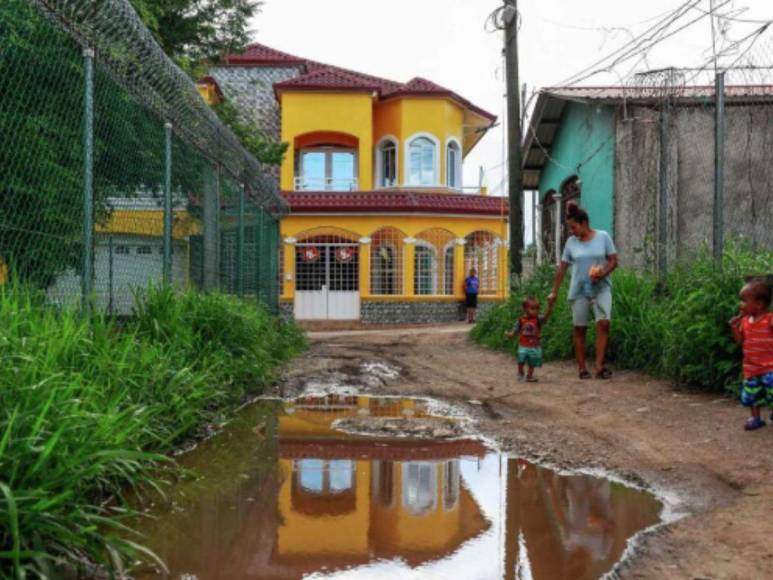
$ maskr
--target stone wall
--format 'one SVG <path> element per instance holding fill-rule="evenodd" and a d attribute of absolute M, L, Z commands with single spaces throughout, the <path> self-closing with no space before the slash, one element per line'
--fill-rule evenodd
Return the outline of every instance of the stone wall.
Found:
<path fill-rule="evenodd" d="M 361 303 L 361 324 L 433 324 L 457 322 L 464 320 L 465 314 L 464 304 L 460 302 L 425 302 L 407 301 L 403 302 L 389 301 L 374 301 L 368 300 Z M 480 300 L 478 311 L 479 316 L 502 303 L 498 301 Z M 280 311 L 282 316 L 293 317 L 293 302 L 280 302 Z"/>

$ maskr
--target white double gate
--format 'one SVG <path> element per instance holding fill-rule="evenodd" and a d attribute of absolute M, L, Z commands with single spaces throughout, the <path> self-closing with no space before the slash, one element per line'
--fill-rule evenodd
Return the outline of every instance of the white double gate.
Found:
<path fill-rule="evenodd" d="M 294 307 L 295 318 L 299 320 L 360 320 L 359 269 L 359 244 L 348 242 L 324 243 L 300 243 L 296 245 L 296 283 Z"/>

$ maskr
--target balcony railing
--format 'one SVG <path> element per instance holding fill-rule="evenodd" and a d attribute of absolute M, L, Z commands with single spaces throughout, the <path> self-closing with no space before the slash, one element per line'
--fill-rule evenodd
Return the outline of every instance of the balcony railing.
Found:
<path fill-rule="evenodd" d="M 359 189 L 357 178 L 321 178 L 295 177 L 295 191 L 355 191 Z"/>

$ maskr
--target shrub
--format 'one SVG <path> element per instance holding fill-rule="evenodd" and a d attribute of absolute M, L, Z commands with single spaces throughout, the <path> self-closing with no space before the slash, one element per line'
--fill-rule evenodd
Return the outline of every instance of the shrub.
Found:
<path fill-rule="evenodd" d="M 717 268 L 707 252 L 700 252 L 677 266 L 661 285 L 649 274 L 620 270 L 613 275 L 614 293 L 614 309 L 609 357 L 622 367 L 642 370 L 650 374 L 707 390 L 736 392 L 740 382 L 741 351 L 730 335 L 727 322 L 738 310 L 738 295 L 745 275 L 773 271 L 773 252 L 753 250 L 743 245 L 730 245 L 723 259 L 722 268 Z M 543 266 L 531 278 L 520 285 L 506 303 L 483 316 L 473 331 L 473 337 L 483 345 L 513 352 L 517 350 L 517 341 L 509 341 L 502 335 L 521 314 L 521 302 L 526 295 L 532 294 L 544 299 L 550 291 L 555 270 L 553 266 Z M 571 340 L 571 315 L 564 288 L 552 320 L 546 326 L 543 333 L 543 347 L 546 360 L 566 359 L 573 355 Z M 593 337 L 589 334 L 589 351 L 593 349 Z"/>
<path fill-rule="evenodd" d="M 23 575 L 26 569 L 50 578 L 52 567 L 63 562 L 94 561 L 114 568 L 123 556 L 141 551 L 122 530 L 123 493 L 139 486 L 157 486 L 158 466 L 168 462 L 165 455 L 184 439 L 195 435 L 207 424 L 218 420 L 241 404 L 248 395 L 260 393 L 273 378 L 277 366 L 303 349 L 303 336 L 294 325 L 280 322 L 262 309 L 227 296 L 152 290 L 143 299 L 135 317 L 121 329 L 102 317 L 87 321 L 74 313 L 54 311 L 37 293 L 16 287 L 0 289 L 0 473 L 0 575 Z M 105 507 L 108 498 L 117 511 L 108 512 Z"/>

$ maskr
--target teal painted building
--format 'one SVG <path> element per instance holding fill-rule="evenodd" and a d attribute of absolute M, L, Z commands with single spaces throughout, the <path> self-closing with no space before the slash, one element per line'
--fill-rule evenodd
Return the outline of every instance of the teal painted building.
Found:
<path fill-rule="evenodd" d="M 569 102 L 563 109 L 556 131 L 538 181 L 537 189 L 543 202 L 547 193 L 551 191 L 561 192 L 562 186 L 568 179 L 577 176 L 580 182 L 580 203 L 589 213 L 594 227 L 612 233 L 614 224 L 615 109 L 611 106 L 582 104 Z"/>

